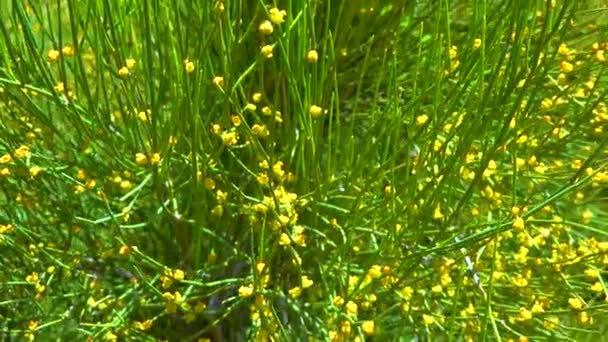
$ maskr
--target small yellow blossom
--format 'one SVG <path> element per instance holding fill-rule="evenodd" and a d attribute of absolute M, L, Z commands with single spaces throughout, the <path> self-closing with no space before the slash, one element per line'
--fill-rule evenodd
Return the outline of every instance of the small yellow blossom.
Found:
<path fill-rule="evenodd" d="M 426 314 L 424 314 L 422 315 L 423 323 L 426 325 L 430 325 L 434 323 L 435 321 L 434 317 L 430 315 Z"/>
<path fill-rule="evenodd" d="M 12 157 L 9 153 L 2 155 L 0 158 L 0 164 L 7 164 L 11 162 L 12 161 Z"/>
<path fill-rule="evenodd" d="M 281 233 L 279 240 L 279 245 L 286 246 L 291 244 L 291 239 L 288 234 L 284 233 Z"/>
<path fill-rule="evenodd" d="M 37 176 L 42 170 L 42 168 L 38 166 L 34 166 L 29 169 L 29 173 L 32 178 Z"/>
<path fill-rule="evenodd" d="M 65 91 L 65 87 L 63 82 L 59 82 L 58 84 L 53 87 L 54 91 L 57 93 L 63 93 Z"/>
<path fill-rule="evenodd" d="M 273 33 L 274 29 L 272 23 L 268 20 L 266 20 L 260 24 L 259 27 L 259 31 L 264 34 L 267 35 L 269 35 Z"/>
<path fill-rule="evenodd" d="M 595 53 L 595 55 L 596 59 L 600 62 L 604 62 L 606 60 L 605 55 L 605 50 L 597 50 Z"/>
<path fill-rule="evenodd" d="M 262 114 L 266 116 L 268 116 L 272 115 L 272 111 L 270 107 L 268 106 L 264 106 L 261 110 Z"/>
<path fill-rule="evenodd" d="M 557 330 L 555 329 L 559 328 L 560 322 L 558 317 L 557 317 L 551 316 L 553 317 L 548 317 L 544 319 L 543 325 L 546 329 L 551 330 Z"/>
<path fill-rule="evenodd" d="M 120 247 L 119 251 L 119 255 L 125 256 L 129 254 L 131 250 L 132 249 L 128 246 L 124 245 Z"/>
<path fill-rule="evenodd" d="M 259 93 L 254 93 L 252 96 L 252 102 L 255 103 L 260 103 L 262 99 L 262 94 L 258 92 Z"/>
<path fill-rule="evenodd" d="M 584 306 L 585 304 L 580 298 L 576 297 L 572 297 L 568 299 L 568 302 L 571 308 L 572 308 L 575 310 L 581 310 Z"/>
<path fill-rule="evenodd" d="M 525 227 L 525 223 L 524 219 L 518 216 L 519 217 L 516 217 L 512 225 L 512 227 L 516 230 L 520 231 L 524 229 Z"/>
<path fill-rule="evenodd" d="M 129 69 L 126 67 L 121 67 L 118 71 L 119 76 L 125 78 L 123 77 L 127 77 L 129 74 Z"/>
<path fill-rule="evenodd" d="M 320 117 L 323 113 L 323 112 L 322 108 L 316 105 L 312 105 L 309 110 L 309 113 L 313 119 L 316 119 Z"/>
<path fill-rule="evenodd" d="M 477 48 L 481 47 L 482 41 L 480 38 L 476 38 L 474 41 L 473 46 L 474 49 L 479 49 Z"/>
<path fill-rule="evenodd" d="M 238 137 L 236 133 L 234 132 L 226 132 L 221 135 L 221 138 L 224 146 L 231 146 L 235 145 L 238 141 Z"/>
<path fill-rule="evenodd" d="M 374 321 L 369 320 L 363 322 L 361 327 L 363 331 L 366 335 L 373 335 L 375 332 L 375 325 Z"/>
<path fill-rule="evenodd" d="M 283 169 L 283 162 L 281 161 L 279 161 L 275 163 L 272 168 L 273 172 L 273 173 L 277 178 L 281 178 L 284 176 L 285 172 Z"/>
<path fill-rule="evenodd" d="M 518 321 L 527 321 L 531 319 L 532 319 L 532 312 L 527 309 L 524 307 L 520 307 L 518 315 Z"/>
<path fill-rule="evenodd" d="M 426 114 L 421 114 L 423 115 L 419 115 L 416 119 L 416 123 L 418 126 L 422 126 L 427 122 L 429 118 Z"/>
<path fill-rule="evenodd" d="M 452 46 L 449 50 L 449 58 L 452 59 L 456 58 L 457 56 L 457 48 L 456 46 Z"/>
<path fill-rule="evenodd" d="M 270 134 L 269 130 L 267 129 L 265 125 L 261 124 L 254 124 L 251 128 L 252 133 L 253 135 L 258 137 L 265 138 L 269 136 Z"/>
<path fill-rule="evenodd" d="M 224 78 L 221 76 L 215 76 L 212 81 L 215 86 L 219 88 L 223 88 L 224 86 Z"/>
<path fill-rule="evenodd" d="M 273 8 L 269 10 L 269 15 L 270 19 L 275 25 L 279 25 L 283 23 L 285 21 L 286 11 L 284 10 L 280 10 L 277 8 Z"/>
<path fill-rule="evenodd" d="M 242 121 L 239 115 L 234 114 L 232 115 L 231 116 L 231 121 L 234 126 L 237 127 L 241 125 Z"/>
<path fill-rule="evenodd" d="M 267 185 L 269 182 L 269 178 L 266 172 L 261 172 L 257 174 L 256 178 L 259 184 L 262 185 Z"/>
<path fill-rule="evenodd" d="M 141 322 L 138 321 L 134 322 L 135 327 L 140 330 L 142 331 L 146 331 L 150 329 L 152 327 L 153 321 L 149 319 L 147 321 Z"/>
<path fill-rule="evenodd" d="M 125 60 L 125 64 L 128 69 L 131 70 L 135 69 L 136 65 L 136 61 L 133 59 L 130 58 Z"/>
<path fill-rule="evenodd" d="M 252 103 L 247 103 L 249 104 L 245 105 L 244 109 L 247 111 L 251 112 L 255 112 L 257 110 L 257 106 L 256 105 Z"/>
<path fill-rule="evenodd" d="M 191 73 L 195 70 L 195 66 L 193 62 L 192 62 L 187 59 L 183 61 L 184 67 L 184 68 L 187 74 Z"/>
<path fill-rule="evenodd" d="M 560 64 L 560 71 L 564 73 L 568 73 L 573 71 L 574 69 L 574 65 L 567 61 L 562 61 Z"/>
<path fill-rule="evenodd" d="M 346 310 L 349 315 L 356 315 L 358 311 L 358 306 L 355 302 L 351 301 L 350 301 L 346 303 Z"/>
<path fill-rule="evenodd" d="M 305 275 L 304 277 L 303 275 L 301 279 L 302 283 L 302 287 L 305 289 L 311 287 L 314 283 L 314 281 L 309 278 L 309 277 Z"/>
<path fill-rule="evenodd" d="M 27 157 L 30 153 L 30 148 L 24 145 L 21 145 L 19 148 L 14 151 L 14 154 L 17 159 L 21 159 Z"/>
<path fill-rule="evenodd" d="M 595 282 L 590 288 L 591 291 L 599 293 L 599 292 L 603 292 L 604 289 L 603 288 L 602 283 L 598 281 L 599 282 Z"/>
<path fill-rule="evenodd" d="M 60 52 L 58 50 L 52 49 L 48 52 L 47 56 L 47 60 L 50 62 L 54 62 L 58 60 L 60 56 Z"/>
<path fill-rule="evenodd" d="M 185 276 L 185 272 L 183 270 L 179 269 L 175 269 L 172 273 L 173 279 L 179 281 L 184 280 Z"/>
<path fill-rule="evenodd" d="M 289 292 L 289 296 L 293 298 L 296 298 L 300 296 L 302 292 L 302 288 L 298 286 L 297 286 L 287 291 Z"/>
<path fill-rule="evenodd" d="M 596 269 L 586 269 L 584 272 L 585 276 L 590 279 L 598 279 L 600 276 L 600 272 Z"/>
<path fill-rule="evenodd" d="M 155 165 L 159 163 L 161 159 L 161 157 L 160 153 L 156 153 L 158 152 L 154 153 L 153 153 L 150 159 L 150 163 L 153 165 Z"/>
<path fill-rule="evenodd" d="M 267 59 L 269 59 L 273 57 L 274 56 L 273 54 L 274 46 L 272 45 L 265 45 L 261 48 L 261 52 L 263 56 Z"/>
<path fill-rule="evenodd" d="M 313 64 L 317 63 L 319 56 L 318 57 L 318 52 L 315 50 L 309 50 L 306 56 L 306 60 L 310 63 Z"/>
<path fill-rule="evenodd" d="M 238 291 L 239 295 L 240 296 L 244 298 L 250 297 L 253 294 L 254 290 L 252 285 L 243 286 L 245 285 L 241 286 L 240 287 Z"/>
<path fill-rule="evenodd" d="M 141 166 L 147 164 L 148 162 L 148 157 L 143 153 L 137 153 L 135 156 L 135 160 L 136 164 Z"/>

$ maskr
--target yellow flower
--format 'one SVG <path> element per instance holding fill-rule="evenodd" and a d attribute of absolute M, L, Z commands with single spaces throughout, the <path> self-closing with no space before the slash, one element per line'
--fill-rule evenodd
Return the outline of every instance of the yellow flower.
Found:
<path fill-rule="evenodd" d="M 262 185 L 266 185 L 269 183 L 269 179 L 268 175 L 264 172 L 261 172 L 257 174 L 256 178 L 259 184 Z"/>
<path fill-rule="evenodd" d="M 519 217 L 516 217 L 512 225 L 512 227 L 516 230 L 520 231 L 524 229 L 525 227 L 525 223 L 523 219 L 523 218 Z"/>
<path fill-rule="evenodd" d="M 136 65 L 136 61 L 133 59 L 130 58 L 125 60 L 126 67 L 130 70 L 131 70 L 135 69 Z"/>
<path fill-rule="evenodd" d="M 261 110 L 262 114 L 266 116 L 268 116 L 272 115 L 272 111 L 270 107 L 268 106 L 264 106 Z"/>
<path fill-rule="evenodd" d="M 590 288 L 591 291 L 596 292 L 603 292 L 603 287 L 601 283 L 602 282 L 595 282 Z"/>
<path fill-rule="evenodd" d="M 591 279 L 598 279 L 600 276 L 600 272 L 596 269 L 588 269 L 584 271 L 585 276 Z"/>
<path fill-rule="evenodd" d="M 283 169 L 283 162 L 281 161 L 279 161 L 275 163 L 272 168 L 273 172 L 273 173 L 277 178 L 281 178 L 284 176 L 285 172 Z"/>
<path fill-rule="evenodd" d="M 230 146 L 235 145 L 238 141 L 238 137 L 236 133 L 234 132 L 226 132 L 221 135 L 221 138 L 224 146 Z"/>
<path fill-rule="evenodd" d="M 558 49 L 558 53 L 563 56 L 566 56 L 570 54 L 570 50 L 569 49 L 565 43 L 561 43 Z"/>
<path fill-rule="evenodd" d="M 560 71 L 564 73 L 568 73 L 573 71 L 574 67 L 573 64 L 572 64 L 567 61 L 562 61 L 560 64 Z"/>
<path fill-rule="evenodd" d="M 279 25 L 285 21 L 286 11 L 284 10 L 280 10 L 277 8 L 273 8 L 269 10 L 270 19 L 275 25 Z"/>
<path fill-rule="evenodd" d="M 212 81 L 215 86 L 219 88 L 223 88 L 224 84 L 224 78 L 221 76 L 215 76 Z"/>
<path fill-rule="evenodd" d="M 258 92 L 259 93 L 254 93 L 252 96 L 252 101 L 253 103 L 257 103 L 261 102 L 262 98 L 262 94 Z M 255 110 L 255 109 L 256 108 L 252 109 Z"/>
<path fill-rule="evenodd" d="M 349 315 L 356 315 L 358 311 L 358 306 L 355 302 L 351 301 L 350 301 L 346 303 L 346 310 Z"/>
<path fill-rule="evenodd" d="M 312 105 L 309 110 L 309 113 L 313 119 L 316 119 L 320 117 L 323 113 L 323 112 L 322 108 L 316 105 Z"/>
<path fill-rule="evenodd" d="M 11 162 L 12 161 L 12 157 L 11 155 L 7 153 L 0 157 L 0 164 L 6 164 Z"/>
<path fill-rule="evenodd" d="M 584 306 L 585 304 L 580 298 L 576 297 L 572 297 L 568 299 L 568 302 L 571 308 L 572 308 L 575 310 L 581 310 Z"/>
<path fill-rule="evenodd" d="M 361 327 L 364 333 L 368 335 L 373 335 L 375 332 L 375 325 L 374 321 L 370 320 L 368 320 L 363 322 Z"/>
<path fill-rule="evenodd" d="M 302 282 L 302 287 L 305 289 L 311 287 L 314 283 L 313 279 L 312 281 L 308 276 L 302 276 L 301 280 Z"/>
<path fill-rule="evenodd" d="M 29 173 L 31 177 L 36 177 L 42 170 L 42 168 L 38 166 L 34 166 L 29 169 Z"/>
<path fill-rule="evenodd" d="M 187 74 L 191 73 L 195 70 L 195 66 L 193 62 L 192 62 L 187 59 L 183 61 L 184 65 L 184 68 Z"/>
<path fill-rule="evenodd" d="M 38 282 L 39 278 L 38 273 L 34 272 L 25 277 L 26 282 L 30 283 L 34 283 Z"/>
<path fill-rule="evenodd" d="M 379 265 L 372 265 L 369 269 L 367 273 L 372 279 L 376 279 L 382 276 L 382 267 Z"/>
<path fill-rule="evenodd" d="M 143 153 L 137 153 L 135 157 L 135 160 L 136 164 L 141 166 L 146 164 L 148 163 L 148 159 L 146 155 Z"/>
<path fill-rule="evenodd" d="M 547 317 L 544 321 L 543 325 L 546 329 L 551 330 L 555 330 L 560 327 L 559 326 L 560 322 L 558 317 Z"/>
<path fill-rule="evenodd" d="M 279 240 L 279 245 L 286 246 L 291 244 L 291 240 L 288 234 L 284 233 L 281 233 Z"/>
<path fill-rule="evenodd" d="M 482 40 L 480 38 L 476 38 L 474 41 L 473 46 L 474 49 L 478 49 L 481 45 L 482 44 Z"/>
<path fill-rule="evenodd" d="M 119 76 L 123 77 L 123 78 L 128 76 L 129 74 L 129 69 L 127 67 L 123 67 L 118 70 L 118 72 Z"/>
<path fill-rule="evenodd" d="M 261 52 L 264 57 L 268 59 L 272 58 L 273 56 L 273 52 L 274 46 L 272 45 L 266 45 L 261 48 Z"/>
<path fill-rule="evenodd" d="M 456 46 L 452 46 L 449 51 L 449 58 L 452 59 L 456 58 L 457 56 L 457 48 Z"/>
<path fill-rule="evenodd" d="M 63 82 L 59 82 L 58 84 L 53 87 L 54 91 L 57 93 L 63 93 L 65 91 L 65 87 Z"/>
<path fill-rule="evenodd" d="M 242 123 L 241 119 L 238 115 L 234 114 L 232 115 L 231 116 L 231 120 L 232 124 L 236 127 L 240 126 L 241 122 Z"/>
<path fill-rule="evenodd" d="M 300 296 L 302 292 L 302 288 L 298 286 L 296 286 L 288 291 L 291 298 L 296 298 Z"/>
<path fill-rule="evenodd" d="M 418 126 L 422 126 L 427 122 L 429 118 L 426 114 L 421 114 L 423 115 L 419 115 L 416 119 L 416 123 Z"/>
<path fill-rule="evenodd" d="M 269 130 L 267 129 L 265 125 L 255 124 L 251 127 L 252 134 L 255 136 L 263 138 L 268 137 L 270 134 Z"/>
<path fill-rule="evenodd" d="M 272 24 L 270 21 L 266 20 L 259 25 L 259 31 L 264 34 L 267 35 L 268 35 L 272 34 L 274 29 L 273 28 Z"/>
<path fill-rule="evenodd" d="M 48 52 L 47 56 L 47 60 L 50 62 L 54 62 L 59 59 L 60 55 L 60 53 L 58 50 L 52 49 Z"/>
<path fill-rule="evenodd" d="M 185 277 L 185 273 L 183 270 L 179 269 L 175 269 L 173 272 L 172 277 L 173 275 L 173 279 L 180 281 L 184 279 Z"/>
<path fill-rule="evenodd" d="M 309 50 L 306 56 L 306 60 L 310 63 L 312 64 L 317 63 L 318 59 L 318 54 L 316 50 Z"/>
<path fill-rule="evenodd" d="M 422 315 L 423 323 L 426 325 L 430 325 L 434 323 L 435 321 L 434 317 L 430 315 L 424 314 Z"/>
<path fill-rule="evenodd" d="M 153 165 L 155 165 L 159 163 L 161 159 L 161 157 L 159 153 L 153 153 L 150 159 L 150 163 Z"/>
<path fill-rule="evenodd" d="M 17 159 L 21 159 L 27 157 L 30 153 L 30 148 L 24 145 L 23 145 L 18 148 L 18 149 L 14 151 L 14 154 Z"/>
<path fill-rule="evenodd" d="M 250 297 L 253 294 L 254 290 L 252 285 L 249 285 L 245 286 L 240 286 L 239 290 L 238 291 L 240 296 L 244 298 Z"/>
<path fill-rule="evenodd" d="M 247 111 L 251 112 L 255 112 L 257 108 L 257 106 L 256 105 L 252 103 L 247 103 L 249 104 L 245 105 L 244 109 Z"/>
<path fill-rule="evenodd" d="M 603 50 L 597 50 L 595 54 L 596 59 L 601 62 L 604 62 L 606 60 L 605 55 L 605 51 Z"/>
<path fill-rule="evenodd" d="M 125 256 L 129 254 L 131 250 L 132 249 L 128 246 L 122 245 L 119 250 L 119 255 Z"/>
<path fill-rule="evenodd" d="M 520 307 L 518 317 L 518 321 L 526 321 L 532 319 L 532 312 L 528 310 L 524 307 Z"/>
<path fill-rule="evenodd" d="M 147 321 L 141 322 L 138 321 L 134 322 L 135 327 L 140 330 L 145 331 L 149 330 L 152 327 L 153 321 L 149 319 Z"/>

